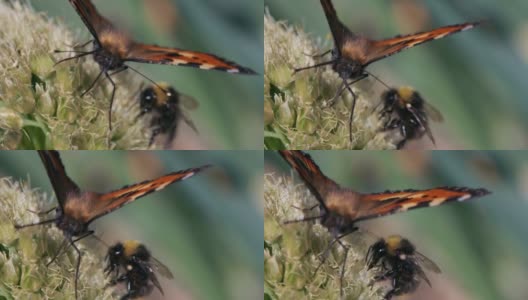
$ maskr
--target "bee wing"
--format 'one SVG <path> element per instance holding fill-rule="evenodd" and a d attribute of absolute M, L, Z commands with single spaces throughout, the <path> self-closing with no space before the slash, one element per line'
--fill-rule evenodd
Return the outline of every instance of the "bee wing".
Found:
<path fill-rule="evenodd" d="M 391 38 L 377 41 L 371 41 L 368 45 L 367 56 L 365 65 L 369 64 L 384 58 L 429 41 L 439 39 L 450 35 L 456 33 L 474 28 L 482 22 L 471 22 L 469 23 L 465 23 L 441 27 L 433 30 L 424 32 Z"/>
<path fill-rule="evenodd" d="M 418 111 L 410 104 L 408 103 L 406 106 L 407 110 L 413 114 L 416 120 L 425 131 L 428 137 L 429 137 L 433 144 L 435 144 L 435 140 L 431 130 L 428 123 L 427 119 Z"/>
<path fill-rule="evenodd" d="M 465 187 L 440 187 L 426 190 L 414 190 L 412 189 L 400 191 L 387 191 L 382 193 L 368 194 L 362 194 L 360 200 L 361 206 L 358 210 L 359 212 L 354 222 L 405 211 L 422 207 L 429 207 L 436 206 L 454 201 L 465 201 L 474 198 L 484 196 L 491 193 L 491 192 L 483 188 L 474 189 Z"/>
<path fill-rule="evenodd" d="M 150 260 L 150 264 L 156 271 L 158 273 L 164 277 L 169 278 L 167 279 L 172 279 L 175 277 L 174 276 L 167 266 L 162 263 L 162 262 L 151 256 Z"/>
<path fill-rule="evenodd" d="M 164 295 L 164 292 L 158 279 L 155 272 L 152 267 L 151 265 L 152 261 L 146 262 L 147 261 L 143 261 L 135 260 L 136 263 L 139 264 L 140 267 L 149 272 L 149 278 L 152 283 L 156 286 L 162 295 Z"/>
<path fill-rule="evenodd" d="M 186 66 L 208 70 L 217 70 L 230 73 L 253 74 L 257 74 L 253 70 L 239 65 L 235 63 L 222 58 L 215 55 L 201 52 L 191 51 L 174 48 L 170 48 L 138 43 L 134 43 L 130 48 L 125 58 L 126 61 L 130 61 L 155 64 L 162 64 Z"/>
<path fill-rule="evenodd" d="M 432 285 L 430 281 L 423 270 L 420 266 L 421 265 L 416 264 L 416 268 L 415 268 L 419 276 L 425 281 L 426 281 L 429 286 L 432 287 Z"/>
<path fill-rule="evenodd" d="M 68 195 L 80 194 L 80 188 L 76 184 L 67 174 L 64 166 L 61 160 L 60 155 L 57 151 L 49 151 L 39 150 L 38 153 L 45 168 L 52 185 L 61 208 L 64 208 L 64 204 L 68 199 Z"/>
<path fill-rule="evenodd" d="M 443 122 L 444 119 L 443 116 L 439 110 L 431 104 L 427 102 L 424 101 L 424 108 L 426 113 L 430 119 L 436 122 Z"/>
<path fill-rule="evenodd" d="M 421 253 L 417 251 L 415 251 L 414 256 L 415 258 L 419 263 L 420 264 L 427 269 L 432 271 L 435 273 L 441 273 L 441 271 L 437 264 L 427 257 Z"/>
<path fill-rule="evenodd" d="M 192 120 L 187 114 L 186 112 L 182 112 L 181 115 L 184 121 L 188 126 L 192 128 L 195 133 L 199 133 L 198 129 L 197 128 Z"/>
<path fill-rule="evenodd" d="M 199 103 L 194 97 L 184 94 L 180 93 L 180 100 L 183 108 L 184 108 L 188 110 L 195 110 L 199 107 Z"/>
<path fill-rule="evenodd" d="M 96 9 L 90 0 L 69 0 L 70 4 L 73 6 L 77 13 L 81 18 L 83 22 L 95 39 L 99 42 L 99 35 L 103 29 L 104 30 L 113 29 L 114 27 L 112 23 L 101 15 Z"/>
<path fill-rule="evenodd" d="M 90 214 L 88 218 L 88 223 L 119 208 L 126 204 L 134 201 L 153 192 L 163 189 L 173 183 L 189 178 L 202 171 L 210 167 L 210 165 L 205 165 L 205 166 L 185 170 L 168 174 L 155 179 L 124 187 L 118 190 L 103 194 L 98 194 L 91 204 Z"/>
<path fill-rule="evenodd" d="M 340 188 L 335 182 L 324 175 L 309 154 L 296 150 L 280 150 L 279 153 L 283 158 L 292 168 L 296 170 L 301 178 L 305 183 L 320 204 L 327 208 L 323 200 L 326 193 L 330 190 Z"/>

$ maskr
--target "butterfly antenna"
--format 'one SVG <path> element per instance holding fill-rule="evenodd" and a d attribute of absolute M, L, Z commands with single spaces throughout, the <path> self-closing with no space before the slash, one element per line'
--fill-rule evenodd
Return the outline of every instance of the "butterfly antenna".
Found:
<path fill-rule="evenodd" d="M 365 74 L 366 73 L 370 76 L 371 76 L 379 82 L 389 89 L 391 88 L 378 77 L 369 72 L 365 70 Z"/>
<path fill-rule="evenodd" d="M 35 226 L 42 225 L 54 222 L 58 219 L 56 218 L 48 220 L 28 224 L 20 225 L 15 224 L 14 226 L 16 230 L 21 229 L 23 228 Z"/>
<path fill-rule="evenodd" d="M 329 61 L 313 65 L 305 67 L 299 68 L 294 68 L 294 74 L 298 72 L 314 68 L 316 68 L 327 65 L 331 64 L 335 62 L 335 60 L 330 60 L 332 61 Z"/>
<path fill-rule="evenodd" d="M 146 79 L 160 89 L 164 92 L 168 92 L 167 90 L 162 87 L 157 83 L 145 75 L 140 72 L 136 69 L 129 66 L 127 66 L 127 67 L 141 76 Z"/>
<path fill-rule="evenodd" d="M 58 61 L 54 64 L 54 66 L 58 66 L 57 65 L 66 61 L 67 61 L 79 58 L 95 53 L 97 51 L 91 51 L 89 52 L 85 52 L 81 54 L 71 57 L 66 58 Z"/>
<path fill-rule="evenodd" d="M 322 218 L 325 216 L 323 215 L 318 215 L 320 216 L 307 217 L 302 219 L 288 220 L 283 222 L 283 225 L 291 224 L 295 223 L 306 222 Z"/>

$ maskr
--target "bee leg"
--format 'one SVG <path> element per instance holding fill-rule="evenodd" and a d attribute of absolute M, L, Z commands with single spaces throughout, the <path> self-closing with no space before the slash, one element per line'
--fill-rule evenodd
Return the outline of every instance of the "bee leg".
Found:
<path fill-rule="evenodd" d="M 384 297 L 384 299 L 389 300 L 396 295 L 396 289 L 392 288 L 394 289 L 392 289 L 388 292 L 386 294 Z"/>
<path fill-rule="evenodd" d="M 161 129 L 162 128 L 158 127 L 154 129 L 151 136 L 149 140 L 149 148 L 153 144 L 156 137 L 157 136 L 161 133 Z"/>

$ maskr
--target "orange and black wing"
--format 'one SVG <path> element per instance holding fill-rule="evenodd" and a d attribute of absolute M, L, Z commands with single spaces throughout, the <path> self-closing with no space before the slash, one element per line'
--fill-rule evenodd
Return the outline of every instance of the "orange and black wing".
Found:
<path fill-rule="evenodd" d="M 347 36 L 354 36 L 354 34 L 339 20 L 335 9 L 331 1 L 332 0 L 320 0 L 321 4 L 334 39 L 336 49 L 340 50 Z"/>
<path fill-rule="evenodd" d="M 184 66 L 192 67 L 207 70 L 216 70 L 230 73 L 251 74 L 257 74 L 252 70 L 212 54 L 205 53 L 172 48 L 163 47 L 138 43 L 134 43 L 130 48 L 124 60 L 129 61 L 156 64 L 162 64 Z"/>
<path fill-rule="evenodd" d="M 69 0 L 69 1 L 93 36 L 99 42 L 99 35 L 103 29 L 108 29 L 113 28 L 113 26 L 110 21 L 109 21 L 101 15 L 98 12 L 93 4 L 90 0 Z"/>
<path fill-rule="evenodd" d="M 482 188 L 475 189 L 463 187 L 439 187 L 426 190 L 419 190 L 389 191 L 381 193 L 371 194 L 362 194 L 360 201 L 361 205 L 356 221 L 374 218 L 408 210 L 424 207 L 431 207 L 436 206 L 454 201 L 465 201 L 470 199 L 487 195 L 492 193 L 486 189 Z"/>
<path fill-rule="evenodd" d="M 325 201 L 325 196 L 328 191 L 339 189 L 339 186 L 335 182 L 324 175 L 309 154 L 296 150 L 280 150 L 279 153 L 290 166 L 297 171 L 299 175 L 316 198 L 318 202 L 326 208 Z"/>
<path fill-rule="evenodd" d="M 367 57 L 365 65 L 369 64 L 384 58 L 398 53 L 403 50 L 408 49 L 426 42 L 442 38 L 452 34 L 471 29 L 479 25 L 482 22 L 469 22 L 471 23 L 466 23 L 441 27 L 430 31 L 414 34 L 396 37 L 388 39 L 376 41 L 370 41 L 367 52 Z"/>
<path fill-rule="evenodd" d="M 139 198 L 160 190 L 163 189 L 173 183 L 189 178 L 202 171 L 210 167 L 210 165 L 206 165 L 198 168 L 194 168 L 168 174 L 153 180 L 146 181 L 136 184 L 124 187 L 118 190 L 103 194 L 97 195 L 99 196 L 93 199 L 94 203 L 91 203 L 91 208 L 90 215 L 87 222 L 88 223 L 123 206 L 124 205 L 134 201 Z"/>
<path fill-rule="evenodd" d="M 39 150 L 38 153 L 44 165 L 51 183 L 55 192 L 58 201 L 61 208 L 64 208 L 64 204 L 67 200 L 69 195 L 75 195 L 80 193 L 80 189 L 69 177 L 66 172 L 65 168 L 57 151 L 51 151 Z"/>

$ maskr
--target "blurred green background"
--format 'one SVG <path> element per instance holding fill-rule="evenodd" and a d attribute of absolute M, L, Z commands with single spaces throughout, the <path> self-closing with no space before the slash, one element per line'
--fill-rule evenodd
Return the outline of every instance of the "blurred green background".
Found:
<path fill-rule="evenodd" d="M 155 81 L 163 81 L 169 83 L 182 93 L 192 96 L 200 103 L 200 107 L 190 114 L 201 134 L 197 135 L 188 128 L 183 141 L 177 138 L 176 148 L 210 149 L 261 149 L 262 137 L 263 61 L 263 3 L 259 1 L 229 0 L 204 1 L 192 0 L 119 0 L 108 1 L 92 0 L 99 12 L 120 28 L 129 32 L 134 39 L 145 43 L 149 43 L 211 53 L 251 68 L 260 74 L 251 76 L 245 75 L 236 75 L 215 71 L 207 71 L 193 68 L 131 63 L 131 65 Z M 75 32 L 82 36 L 78 43 L 92 39 L 90 34 L 68 1 L 45 0 L 31 0 L 33 7 L 53 17 L 59 17 Z M 133 99 L 130 105 L 139 105 L 139 99 Z"/>
<path fill-rule="evenodd" d="M 134 239 L 144 242 L 156 258 L 168 266 L 175 275 L 175 279 L 171 281 L 159 277 L 167 299 L 258 299 L 263 293 L 262 253 L 263 221 L 261 205 L 263 164 L 262 152 L 254 151 L 135 151 L 131 152 L 117 151 L 65 151 L 60 153 L 68 174 L 83 189 L 103 192 L 117 189 L 125 185 L 157 177 L 169 172 L 210 164 L 215 166 L 187 180 L 176 183 L 159 192 L 147 196 L 95 221 L 91 226 L 102 239 L 111 244 L 121 240 Z M 55 197 L 44 168 L 35 151 L 0 151 L 0 176 L 8 176 L 22 180 L 29 179 L 33 188 L 38 188 Z"/>
<path fill-rule="evenodd" d="M 440 186 L 484 187 L 492 191 L 491 195 L 471 200 L 465 203 L 455 203 L 433 208 L 425 208 L 359 223 L 359 227 L 379 236 L 394 234 L 403 235 L 413 242 L 419 251 L 437 263 L 444 272 L 439 275 L 428 273 L 432 288 L 422 283 L 417 293 L 405 299 L 459 300 L 474 299 L 485 300 L 508 299 L 515 300 L 528 299 L 528 287 L 525 282 L 528 277 L 528 225 L 526 221 L 528 210 L 528 151 L 442 151 L 422 152 L 406 151 L 402 152 L 362 151 L 308 151 L 326 175 L 343 185 L 363 193 L 380 192 L 387 190 L 424 189 Z M 292 172 L 287 163 L 276 152 L 268 151 L 265 155 L 265 173 L 274 172 L 279 176 L 291 176 Z M 293 172 L 296 183 L 303 184 L 296 172 Z"/>
<path fill-rule="evenodd" d="M 338 16 L 353 32 L 362 33 L 373 39 L 389 38 L 399 34 L 407 34 L 424 31 L 447 25 L 479 20 L 488 20 L 485 24 L 475 29 L 415 47 L 374 64 L 366 69 L 391 86 L 407 85 L 414 87 L 429 102 L 443 113 L 445 120 L 443 124 L 432 124 L 438 149 L 523 149 L 528 147 L 528 138 L 525 133 L 528 128 L 528 121 L 525 117 L 528 113 L 528 86 L 525 81 L 528 74 L 528 2 L 523 0 L 499 1 L 481 0 L 465 1 L 407 0 L 387 1 L 333 0 Z M 326 44 L 329 49 L 333 41 L 319 0 L 264 0 L 265 4 L 274 18 L 301 27 Z M 383 90 L 383 86 L 371 79 L 372 88 Z"/>

